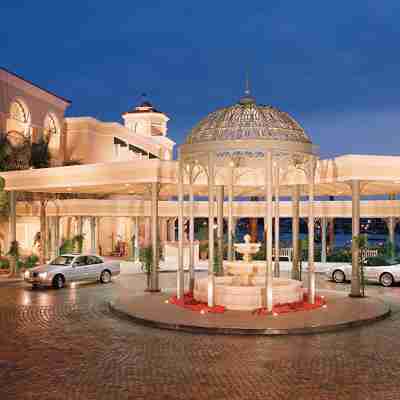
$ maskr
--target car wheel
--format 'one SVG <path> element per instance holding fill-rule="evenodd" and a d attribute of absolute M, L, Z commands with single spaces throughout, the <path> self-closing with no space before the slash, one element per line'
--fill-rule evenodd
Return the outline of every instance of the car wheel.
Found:
<path fill-rule="evenodd" d="M 111 282 L 111 273 L 107 270 L 103 270 L 100 277 L 100 282 L 104 284 Z"/>
<path fill-rule="evenodd" d="M 394 282 L 394 280 L 393 276 L 389 273 L 385 272 L 380 277 L 380 282 L 382 286 L 387 287 L 392 286 Z"/>
<path fill-rule="evenodd" d="M 55 289 L 59 289 L 63 288 L 65 283 L 64 279 L 62 275 L 58 274 L 53 279 L 52 284 Z"/>
<path fill-rule="evenodd" d="M 346 279 L 344 272 L 341 270 L 335 270 L 332 275 L 334 282 L 339 283 L 344 283 Z"/>

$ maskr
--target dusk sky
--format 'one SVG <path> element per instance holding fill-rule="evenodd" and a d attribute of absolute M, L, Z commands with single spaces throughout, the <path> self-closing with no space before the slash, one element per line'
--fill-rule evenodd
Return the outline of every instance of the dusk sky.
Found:
<path fill-rule="evenodd" d="M 400 4 L 399 0 L 293 1 L 256 2 L 246 1 L 83 1 L 21 1 L 2 0 L 0 7 L 1 22 L 0 27 L 1 60 L 0 65 L 72 101 L 68 116 L 91 116 L 108 121 L 120 121 L 120 114 L 138 104 L 141 93 L 145 92 L 152 103 L 170 117 L 169 136 L 178 143 L 182 143 L 187 132 L 197 121 L 215 109 L 236 102 L 243 92 L 246 70 L 250 75 L 252 92 L 259 103 L 273 105 L 288 112 L 300 122 L 320 149 L 322 157 L 348 153 L 400 155 Z"/>

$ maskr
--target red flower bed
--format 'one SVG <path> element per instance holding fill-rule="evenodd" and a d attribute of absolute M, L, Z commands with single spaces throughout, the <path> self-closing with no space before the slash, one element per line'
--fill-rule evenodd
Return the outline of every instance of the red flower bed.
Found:
<path fill-rule="evenodd" d="M 172 297 L 167 301 L 170 303 L 189 310 L 196 311 L 203 313 L 209 312 L 212 313 L 221 313 L 225 312 L 225 307 L 217 305 L 213 307 L 210 307 L 205 303 L 200 302 L 194 299 L 193 294 L 189 292 L 185 293 L 183 299 L 178 299 L 176 295 Z"/>
<path fill-rule="evenodd" d="M 305 293 L 303 296 L 303 301 L 296 302 L 283 304 L 277 304 L 273 306 L 273 311 L 269 311 L 264 307 L 253 311 L 253 314 L 260 315 L 271 315 L 282 314 L 290 312 L 305 311 L 313 310 L 323 306 L 327 303 L 324 298 L 320 296 L 316 296 L 314 305 L 308 302 L 308 295 Z"/>
<path fill-rule="evenodd" d="M 324 298 L 320 296 L 316 296 L 315 303 L 313 304 L 308 303 L 308 294 L 303 294 L 303 301 L 283 304 L 275 304 L 271 313 L 265 307 L 254 310 L 252 313 L 256 315 L 274 315 L 292 312 L 313 310 L 323 306 L 327 303 Z M 226 307 L 217 305 L 213 307 L 210 307 L 205 303 L 200 302 L 194 299 L 193 294 L 189 292 L 184 294 L 183 299 L 179 299 L 175 296 L 171 297 L 167 302 L 186 309 L 203 313 L 222 313 L 226 311 Z"/>

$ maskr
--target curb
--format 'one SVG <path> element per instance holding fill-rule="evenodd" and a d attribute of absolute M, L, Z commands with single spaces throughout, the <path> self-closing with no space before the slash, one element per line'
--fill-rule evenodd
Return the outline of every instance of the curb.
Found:
<path fill-rule="evenodd" d="M 282 329 L 269 328 L 265 329 L 255 328 L 246 329 L 242 328 L 223 328 L 213 327 L 195 326 L 176 323 L 169 323 L 157 321 L 135 316 L 116 307 L 111 300 L 108 304 L 110 311 L 121 319 L 129 320 L 138 324 L 149 327 L 183 332 L 195 334 L 226 335 L 256 335 L 261 336 L 306 335 L 333 332 L 368 325 L 385 319 L 391 315 L 391 310 L 389 306 L 384 313 L 373 317 L 360 320 L 352 321 L 331 325 L 306 327 L 302 328 Z"/>

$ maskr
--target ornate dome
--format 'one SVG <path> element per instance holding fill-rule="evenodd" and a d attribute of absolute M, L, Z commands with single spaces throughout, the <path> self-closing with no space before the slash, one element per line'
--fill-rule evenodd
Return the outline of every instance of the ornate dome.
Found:
<path fill-rule="evenodd" d="M 192 144 L 216 141 L 241 140 L 252 139 L 262 139 L 293 142 L 311 143 L 311 141 L 303 129 L 290 115 L 271 106 L 261 105 L 257 105 L 253 97 L 248 94 L 241 98 L 240 102 L 229 107 L 219 109 L 211 113 L 203 119 L 191 130 L 186 139 L 186 144 Z"/>

